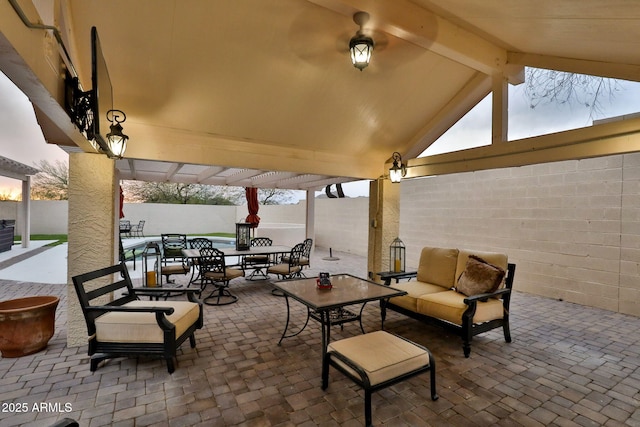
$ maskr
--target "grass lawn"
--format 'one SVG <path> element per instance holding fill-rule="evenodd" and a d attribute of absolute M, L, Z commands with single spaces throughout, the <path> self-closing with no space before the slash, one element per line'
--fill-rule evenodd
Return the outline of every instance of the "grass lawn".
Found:
<path fill-rule="evenodd" d="M 31 240 L 54 240 L 56 241 L 47 245 L 48 246 L 55 246 L 64 243 L 68 242 L 68 236 L 65 234 L 31 234 Z M 215 233 L 194 234 L 190 234 L 187 236 L 202 236 L 221 237 L 225 237 L 234 238 L 236 234 L 232 233 L 214 232 Z M 17 234 L 14 238 L 14 242 L 21 241 L 21 236 Z M 161 237 L 159 236 L 146 236 L 149 237 Z"/>

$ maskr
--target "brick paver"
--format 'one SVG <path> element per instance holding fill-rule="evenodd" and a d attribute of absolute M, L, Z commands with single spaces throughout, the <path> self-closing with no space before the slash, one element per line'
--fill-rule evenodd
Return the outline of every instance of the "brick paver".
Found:
<path fill-rule="evenodd" d="M 219 307 L 205 306 L 205 328 L 196 332 L 197 348 L 182 345 L 175 373 L 169 376 L 164 361 L 146 358 L 112 360 L 91 374 L 85 348 L 66 348 L 66 286 L 0 281 L 0 300 L 29 295 L 60 295 L 56 333 L 45 351 L 16 359 L 0 358 L 0 426 L 47 426 L 64 417 L 78 420 L 81 426 L 222 426 L 363 425 L 363 392 L 332 369 L 328 391 L 320 389 L 320 329 L 313 320 L 304 332 L 277 345 L 285 320 L 285 299 L 272 295 L 268 281 L 247 282 L 242 279 L 232 282 L 232 291 L 240 297 L 238 303 Z M 428 347 L 436 357 L 439 400 L 433 403 L 429 397 L 428 374 L 373 394 L 373 424 L 395 426 L 589 426 L 593 425 L 640 426 L 640 322 L 638 318 L 517 292 L 517 274 L 511 306 L 512 343 L 506 344 L 499 329 L 474 338 L 470 359 L 463 358 L 461 339 L 435 326 L 427 325 L 391 312 L 384 327 Z M 314 276 L 320 271 L 347 272 L 366 277 L 366 259 L 348 254 L 334 253 L 340 261 L 322 260 L 329 254 L 317 248 L 307 275 Z M 380 329 L 378 304 L 368 304 L 364 312 L 364 327 L 368 331 Z M 332 340 L 360 333 L 357 324 L 332 329 Z M 293 320 L 299 324 L 306 316 L 302 305 L 291 302 Z"/>

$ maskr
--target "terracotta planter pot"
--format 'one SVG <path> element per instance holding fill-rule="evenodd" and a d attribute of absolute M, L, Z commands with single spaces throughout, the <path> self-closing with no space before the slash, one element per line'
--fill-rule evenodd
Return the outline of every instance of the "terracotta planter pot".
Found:
<path fill-rule="evenodd" d="M 37 352 L 45 348 L 55 331 L 55 312 L 60 298 L 53 296 L 33 296 L 0 302 L 0 349 L 2 357 L 9 358 L 19 357 Z"/>

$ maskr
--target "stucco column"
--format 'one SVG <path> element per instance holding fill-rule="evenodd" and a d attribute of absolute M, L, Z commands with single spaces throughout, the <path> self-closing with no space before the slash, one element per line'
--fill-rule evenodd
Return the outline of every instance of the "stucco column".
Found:
<path fill-rule="evenodd" d="M 22 183 L 22 200 L 20 204 L 20 212 L 19 216 L 21 220 L 21 248 L 28 248 L 30 245 L 31 219 L 31 201 L 30 197 L 31 185 L 31 176 L 26 176 Z"/>
<path fill-rule="evenodd" d="M 86 326 L 71 279 L 73 276 L 115 264 L 115 217 L 118 213 L 116 203 L 118 187 L 116 177 L 115 161 L 103 155 L 84 153 L 70 153 L 69 158 L 68 243 L 67 276 L 67 295 L 68 299 L 67 326 L 67 346 L 81 346 L 87 344 L 87 333 Z"/>
<path fill-rule="evenodd" d="M 380 279 L 375 273 L 389 270 L 389 247 L 394 239 L 399 236 L 400 202 L 400 184 L 392 182 L 388 179 L 380 179 L 370 182 L 369 202 L 369 232 L 368 255 L 368 267 L 369 277 L 375 280 Z"/>
<path fill-rule="evenodd" d="M 315 245 L 315 190 L 306 190 L 306 217 L 305 222 L 306 226 L 305 233 L 306 238 L 314 239 L 314 247 Z"/>

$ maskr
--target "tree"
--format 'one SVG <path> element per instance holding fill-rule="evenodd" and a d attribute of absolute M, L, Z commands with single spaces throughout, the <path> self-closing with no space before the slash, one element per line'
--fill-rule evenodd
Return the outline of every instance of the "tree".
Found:
<path fill-rule="evenodd" d="M 125 195 L 125 200 L 129 202 L 156 203 L 185 204 L 201 204 L 224 205 L 235 205 L 238 197 L 225 190 L 221 190 L 223 187 L 183 183 L 149 182 L 133 181 L 123 181 L 123 188 Z"/>
<path fill-rule="evenodd" d="M 176 183 L 129 181 L 123 181 L 123 188 L 126 202 L 190 204 L 231 205 L 241 205 L 245 203 L 245 189 L 242 187 Z M 296 200 L 293 190 L 275 189 L 260 189 L 258 193 L 260 204 L 267 205 L 283 204 L 290 203 Z"/>
<path fill-rule="evenodd" d="M 20 195 L 16 195 L 10 190 L 6 190 L 2 192 L 0 192 L 0 201 L 20 201 L 21 199 Z"/>
<path fill-rule="evenodd" d="M 295 199 L 294 195 L 293 190 L 279 189 L 259 189 L 258 196 L 260 204 L 267 205 L 275 205 L 292 203 Z"/>
<path fill-rule="evenodd" d="M 529 98 L 531 109 L 535 108 L 539 105 L 550 103 L 566 104 L 583 106 L 589 109 L 591 119 L 602 112 L 602 98 L 612 99 L 621 88 L 620 82 L 616 79 L 551 70 L 527 67 L 525 71 L 525 94 Z"/>
<path fill-rule="evenodd" d="M 35 163 L 35 167 L 40 170 L 33 178 L 32 182 L 31 195 L 34 200 L 68 200 L 68 182 L 69 180 L 68 165 L 65 161 L 57 160 L 53 164 L 46 160 L 41 160 Z"/>

